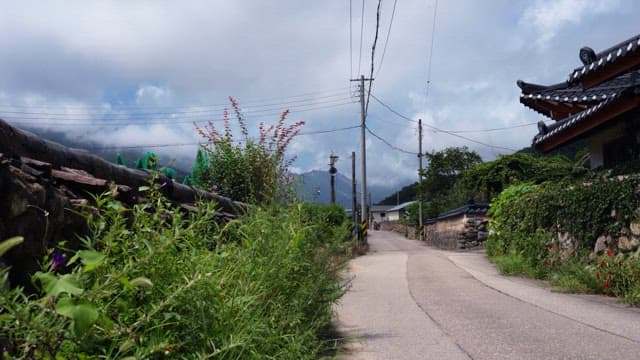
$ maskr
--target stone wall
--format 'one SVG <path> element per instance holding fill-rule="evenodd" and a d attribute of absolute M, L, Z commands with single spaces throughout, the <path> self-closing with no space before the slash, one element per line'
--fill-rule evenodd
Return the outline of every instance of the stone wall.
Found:
<path fill-rule="evenodd" d="M 380 230 L 387 231 L 393 231 L 405 236 L 410 239 L 418 239 L 417 233 L 417 229 L 415 227 L 401 224 L 397 222 L 391 222 L 387 221 L 380 224 Z M 369 231 L 373 231 L 371 228 Z"/>
<path fill-rule="evenodd" d="M 483 215 L 476 214 L 470 215 L 461 214 L 447 219 L 438 220 L 434 223 L 425 226 L 425 235 L 427 244 L 435 246 L 442 249 L 470 249 L 484 246 L 484 242 L 488 236 L 487 227 L 488 219 Z"/>

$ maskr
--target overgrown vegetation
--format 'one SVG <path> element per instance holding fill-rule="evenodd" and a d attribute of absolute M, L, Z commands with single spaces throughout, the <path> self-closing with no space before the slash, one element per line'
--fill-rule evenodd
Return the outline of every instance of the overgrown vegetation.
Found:
<path fill-rule="evenodd" d="M 423 174 L 425 201 L 423 214 L 425 218 L 433 218 L 441 213 L 463 205 L 469 201 L 482 202 L 489 202 L 506 188 L 513 184 L 528 183 L 540 184 L 546 181 L 559 181 L 565 179 L 577 179 L 589 174 L 588 170 L 582 166 L 575 164 L 562 156 L 537 157 L 527 153 L 517 153 L 509 155 L 501 155 L 494 161 L 482 162 L 479 155 L 465 147 L 459 148 L 448 148 L 428 155 L 429 163 Z M 416 195 L 419 190 L 417 183 L 411 186 Z M 417 213 L 410 211 L 411 219 L 417 219 Z"/>
<path fill-rule="evenodd" d="M 315 358 L 325 345 L 321 336 L 327 330 L 332 314 L 332 304 L 343 292 L 337 275 L 344 263 L 348 245 L 348 231 L 344 212 L 332 207 L 293 205 L 287 208 L 251 209 L 248 214 L 223 225 L 217 225 L 212 204 L 200 203 L 196 212 L 188 213 L 172 207 L 159 193 L 158 188 L 144 189 L 151 201 L 128 210 L 106 194 L 95 199 L 95 204 L 85 212 L 92 234 L 82 239 L 83 248 L 79 251 L 65 250 L 64 244 L 52 251 L 41 271 L 32 277 L 41 291 L 29 296 L 20 289 L 8 289 L 0 285 L 1 326 L 0 345 L 4 358 L 12 359 L 178 358 L 202 359 L 213 357 L 223 359 L 267 358 L 290 359 Z M 13 244 L 5 243 L 2 249 L 18 242 L 12 238 Z"/>
<path fill-rule="evenodd" d="M 267 126 L 261 122 L 259 129 L 258 140 L 249 137 L 249 131 L 239 105 L 235 99 L 230 98 L 233 111 L 240 130 L 239 138 L 234 137 L 232 126 L 228 111 L 224 110 L 224 124 L 222 133 L 216 128 L 214 123 L 210 121 L 204 128 L 196 127 L 197 131 L 208 143 L 203 148 L 206 154 L 206 159 L 197 159 L 198 174 L 194 173 L 193 180 L 195 185 L 209 191 L 215 191 L 234 200 L 264 205 L 274 200 L 281 200 L 290 198 L 292 194 L 288 193 L 292 179 L 288 170 L 293 159 L 287 159 L 285 154 L 287 147 L 305 123 L 301 121 L 288 125 L 284 124 L 289 110 L 284 111 L 275 125 Z"/>
<path fill-rule="evenodd" d="M 638 263 L 640 251 L 623 243 L 631 243 L 640 236 L 640 175 L 622 177 L 593 177 L 588 180 L 577 181 L 568 179 L 540 184 L 520 184 L 509 187 L 493 200 L 489 214 L 491 218 L 491 233 L 486 245 L 488 254 L 504 273 L 521 274 L 539 278 L 546 278 L 561 289 L 582 292 L 596 292 L 616 295 L 633 304 L 640 304 L 640 267 Z"/>

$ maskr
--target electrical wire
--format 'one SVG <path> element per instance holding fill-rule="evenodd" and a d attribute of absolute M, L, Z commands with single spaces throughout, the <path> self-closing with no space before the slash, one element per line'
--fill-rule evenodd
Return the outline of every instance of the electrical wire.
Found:
<path fill-rule="evenodd" d="M 371 55 L 371 66 L 369 80 L 369 85 L 366 103 L 365 108 L 365 118 L 367 113 L 371 94 L 371 90 L 372 86 L 374 69 L 375 57 L 375 51 L 378 38 L 379 31 L 380 17 L 380 11 L 382 0 L 378 0 L 378 4 L 376 14 L 376 24 L 374 42 L 373 40 Z"/>
<path fill-rule="evenodd" d="M 363 38 L 364 30 L 364 20 L 365 4 L 365 0 L 362 0 L 361 21 L 360 43 L 359 55 L 358 74 L 360 74 L 362 59 Z"/>
<path fill-rule="evenodd" d="M 352 13 L 352 0 L 349 0 L 349 45 L 350 53 L 349 51 L 350 57 L 350 79 L 353 78 L 353 49 L 352 18 L 353 18 Z"/>
<path fill-rule="evenodd" d="M 365 129 L 373 136 L 394 150 L 404 153 L 416 156 L 418 155 L 418 153 L 409 151 L 406 150 L 393 145 L 391 143 L 375 133 L 366 126 L 365 125 Z"/>
<path fill-rule="evenodd" d="M 8 117 L 4 120 L 10 121 L 15 124 L 26 125 L 45 125 L 68 126 L 115 127 L 134 125 L 170 125 L 190 123 L 201 121 L 205 121 L 220 122 L 224 121 L 224 117 L 211 118 L 207 115 L 186 115 L 178 118 L 168 118 L 140 119 L 136 121 L 131 121 L 130 119 L 88 118 L 65 119 L 41 117 Z M 329 102 L 310 105 L 324 105 L 301 108 L 295 108 L 289 112 L 290 114 L 335 108 L 356 103 L 350 99 L 339 103 Z M 262 111 L 256 112 L 248 111 L 242 113 L 249 118 L 260 118 L 281 115 L 283 111 L 274 111 L 268 112 Z"/>
<path fill-rule="evenodd" d="M 456 137 L 481 145 L 491 148 L 500 149 L 511 151 L 517 151 L 517 149 L 494 145 L 488 144 L 456 133 L 452 131 L 444 130 L 428 124 L 423 123 L 424 126 L 433 130 L 434 131 L 444 133 Z M 399 117 L 411 122 L 417 122 L 411 119 L 395 110 L 388 105 L 384 103 L 379 99 L 373 95 L 372 96 L 373 98 L 391 112 Z"/>
<path fill-rule="evenodd" d="M 383 49 L 382 55 L 379 64 L 378 69 L 376 72 L 376 76 L 377 78 L 379 74 L 384 60 L 390 36 L 392 25 L 393 23 L 396 10 L 397 0 L 394 0 L 393 8 L 388 29 L 386 38 Z"/>
<path fill-rule="evenodd" d="M 180 116 L 184 118 L 192 118 L 217 116 L 226 109 L 221 109 L 218 111 L 192 111 L 159 113 L 74 113 L 70 114 L 62 113 L 35 112 L 23 111 L 4 111 L 0 110 L 0 114 L 15 115 L 26 115 L 19 117 L 26 120 L 33 120 L 29 116 L 33 115 L 37 118 L 45 117 L 48 119 L 57 119 L 69 121 L 93 119 L 99 118 L 104 119 L 121 119 L 124 117 L 127 119 L 143 119 L 155 116 Z M 332 104 L 348 101 L 353 102 L 350 93 L 346 93 L 340 98 L 322 101 L 317 101 L 313 100 L 298 104 L 290 103 L 285 106 L 271 106 L 261 109 L 260 107 L 252 108 L 248 108 L 248 110 L 240 109 L 243 114 L 256 114 L 277 111 L 281 112 L 283 108 L 289 110 L 319 105 Z"/>
<path fill-rule="evenodd" d="M 139 149 L 142 148 L 153 148 L 176 147 L 186 146 L 205 145 L 201 142 L 189 142 L 187 143 L 176 143 L 162 144 L 140 145 L 111 146 L 101 147 L 89 147 L 90 150 L 100 151 L 115 150 Z M 301 132 L 295 136 L 319 135 L 320 134 L 333 133 L 353 129 L 360 128 L 360 125 L 346 127 L 333 129 Z"/>
<path fill-rule="evenodd" d="M 228 103 L 210 104 L 205 104 L 197 105 L 197 104 L 177 106 L 141 106 L 137 105 L 125 106 L 113 106 L 109 103 L 103 104 L 75 105 L 22 105 L 0 104 L 0 108 L 29 109 L 80 109 L 84 110 L 89 109 L 109 110 L 152 109 L 191 109 L 195 107 L 202 108 L 207 108 L 222 109 L 227 108 L 231 105 Z M 253 99 L 246 101 L 240 101 L 244 106 L 248 106 L 260 104 L 267 102 L 282 101 L 275 104 L 286 104 L 292 102 L 285 100 L 311 96 L 318 96 L 323 94 L 350 91 L 352 86 L 344 87 L 323 90 L 279 97 L 273 97 L 258 99 Z"/>
<path fill-rule="evenodd" d="M 431 81 L 431 73 L 433 53 L 434 40 L 435 36 L 436 22 L 437 10 L 438 0 L 435 0 L 434 5 L 434 10 L 432 23 L 432 27 L 431 40 L 428 60 L 427 75 L 427 82 L 425 90 L 425 102 L 428 97 L 429 89 Z"/>

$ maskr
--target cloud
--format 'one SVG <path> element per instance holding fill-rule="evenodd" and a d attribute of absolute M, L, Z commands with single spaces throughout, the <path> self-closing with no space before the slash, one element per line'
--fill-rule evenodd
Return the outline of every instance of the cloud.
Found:
<path fill-rule="evenodd" d="M 525 10 L 520 22 L 525 25 L 533 27 L 538 34 L 537 45 L 542 48 L 547 48 L 550 42 L 562 28 L 568 25 L 578 25 L 586 18 L 605 13 L 614 12 L 619 5 L 619 1 L 615 0 L 602 0 L 598 1 L 582 0 L 537 0 Z"/>
<path fill-rule="evenodd" d="M 323 133 L 316 132 L 360 124 L 360 104 L 336 105 L 351 100 L 355 85 L 350 78 L 368 74 L 375 21 L 375 6 L 366 5 L 362 60 L 359 64 L 360 8 L 352 8 L 352 54 L 349 45 L 349 3 L 343 1 L 305 2 L 290 0 L 271 2 L 210 0 L 179 2 L 91 2 L 72 0 L 62 3 L 23 0 L 0 4 L 0 116 L 12 121 L 65 132 L 69 138 L 91 140 L 104 147 L 168 144 L 200 141 L 190 122 L 220 119 L 229 95 L 236 97 L 244 109 L 250 132 L 255 135 L 259 122 L 274 123 L 286 107 L 293 111 L 287 121 L 306 120 L 303 130 L 314 134 L 297 137 L 289 149 L 298 170 L 327 169 L 328 156 L 334 151 L 341 158 L 337 165 L 342 174 L 351 174 L 350 156 L 353 150 L 360 159 L 360 129 Z M 404 0 L 398 4 L 381 72 L 375 74 L 372 93 L 399 113 L 445 130 L 462 131 L 508 126 L 541 120 L 540 115 L 520 105 L 516 79 L 549 84 L 563 80 L 576 63 L 577 48 L 585 44 L 599 50 L 637 33 L 637 0 L 489 1 L 466 0 L 439 2 L 433 53 L 430 46 L 434 1 Z M 405 183 L 416 178 L 417 157 L 396 151 L 367 134 L 368 177 L 371 183 Z M 394 146 L 417 152 L 416 124 L 400 118 L 372 99 L 366 125 Z M 492 145 L 519 149 L 530 144 L 535 128 L 523 127 L 500 132 L 460 133 L 467 137 Z M 424 150 L 467 145 L 488 160 L 508 150 L 498 150 L 425 128 Z M 375 70 L 379 64 L 394 2 L 383 2 Z M 196 149 L 185 146 L 154 148 L 168 156 L 193 156 Z M 432 58 L 431 79 L 427 79 L 427 59 Z"/>

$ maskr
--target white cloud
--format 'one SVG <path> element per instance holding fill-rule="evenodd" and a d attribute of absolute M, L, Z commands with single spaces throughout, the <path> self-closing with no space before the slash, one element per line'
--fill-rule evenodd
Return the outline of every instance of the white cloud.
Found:
<path fill-rule="evenodd" d="M 173 95 L 171 89 L 165 87 L 161 87 L 150 85 L 143 85 L 138 88 L 136 93 L 136 97 L 135 101 L 137 105 L 142 106 L 158 106 L 169 105 L 172 99 Z"/>
<path fill-rule="evenodd" d="M 564 26 L 580 24 L 585 18 L 596 15 L 615 11 L 619 5 L 619 1 L 615 0 L 536 0 L 533 4 L 526 9 L 521 19 L 521 23 L 527 25 L 532 26 L 537 32 L 539 37 L 536 41 L 537 45 L 542 48 L 547 48 L 550 42 Z"/>

